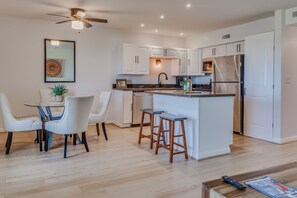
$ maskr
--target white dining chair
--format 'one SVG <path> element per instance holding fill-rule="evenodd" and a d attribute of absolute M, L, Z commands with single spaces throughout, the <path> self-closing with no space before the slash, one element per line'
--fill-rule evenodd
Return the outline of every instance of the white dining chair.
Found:
<path fill-rule="evenodd" d="M 111 92 L 109 91 L 103 91 L 102 93 L 101 91 L 99 98 L 99 102 L 97 111 L 93 112 L 89 115 L 89 124 L 96 124 L 97 134 L 99 137 L 100 133 L 99 125 L 101 122 L 103 131 L 106 141 L 108 139 L 106 131 L 106 124 L 105 126 L 106 120 L 106 112 L 107 112 L 110 101 L 111 96 Z"/>
<path fill-rule="evenodd" d="M 49 132 L 55 133 L 57 134 L 61 134 L 65 136 L 64 149 L 64 158 L 68 157 L 67 156 L 67 139 L 69 135 L 74 134 L 82 133 L 82 142 L 85 146 L 86 151 L 89 152 L 86 136 L 86 132 L 88 127 L 88 118 L 91 108 L 94 96 L 80 97 L 68 96 L 65 100 L 65 108 L 63 116 L 60 120 L 56 120 L 50 121 L 45 123 L 46 138 L 45 143 L 45 150 L 48 151 L 48 140 Z"/>
<path fill-rule="evenodd" d="M 54 101 L 52 101 L 52 96 L 50 95 L 51 91 L 48 87 L 47 89 L 40 89 L 39 91 L 40 99 L 40 103 L 45 104 L 47 104 Z M 64 108 L 56 107 L 55 108 L 51 108 L 51 112 L 53 119 L 60 119 L 63 113 Z"/>
<path fill-rule="evenodd" d="M 37 117 L 35 117 L 15 118 L 12 114 L 11 112 L 9 103 L 6 95 L 5 94 L 0 92 L 0 113 L 4 126 L 5 131 L 9 132 L 8 133 L 6 144 L 6 154 L 8 155 L 10 151 L 11 145 L 12 143 L 13 133 L 18 132 L 23 132 L 38 131 L 39 135 L 39 142 L 41 142 L 40 147 L 40 151 L 42 151 L 42 143 L 41 138 L 43 129 L 41 119 Z"/>

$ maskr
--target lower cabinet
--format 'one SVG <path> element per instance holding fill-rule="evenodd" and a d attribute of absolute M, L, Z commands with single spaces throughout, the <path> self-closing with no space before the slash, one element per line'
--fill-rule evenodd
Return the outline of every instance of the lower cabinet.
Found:
<path fill-rule="evenodd" d="M 120 127 L 130 127 L 130 126 L 132 122 L 132 115 L 133 95 L 133 91 L 113 90 L 110 104 L 108 118 L 109 122 L 110 122 Z"/>

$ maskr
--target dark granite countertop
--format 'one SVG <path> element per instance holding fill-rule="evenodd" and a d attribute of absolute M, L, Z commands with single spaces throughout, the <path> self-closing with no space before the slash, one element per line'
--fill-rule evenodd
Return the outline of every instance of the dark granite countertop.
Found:
<path fill-rule="evenodd" d="M 140 91 L 138 92 L 145 91 L 162 90 L 182 90 L 182 88 L 179 88 L 174 85 L 176 84 L 163 84 L 162 87 L 157 88 L 155 84 L 128 84 L 127 88 L 116 88 L 115 83 L 113 86 L 114 91 L 115 90 L 132 91 Z M 210 92 L 211 91 L 211 87 L 207 85 L 193 85 L 193 90 L 196 91 L 206 91 Z"/>
<path fill-rule="evenodd" d="M 234 94 L 224 94 L 220 93 L 218 94 L 205 91 L 199 91 L 185 92 L 182 90 L 154 90 L 150 91 L 145 91 L 148 93 L 164 95 L 176 96 L 181 97 L 232 97 L 236 95 Z"/>

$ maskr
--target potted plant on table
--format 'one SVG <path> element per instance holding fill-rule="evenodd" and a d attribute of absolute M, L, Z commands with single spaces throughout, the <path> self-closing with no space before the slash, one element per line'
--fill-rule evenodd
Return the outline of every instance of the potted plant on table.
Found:
<path fill-rule="evenodd" d="M 59 84 L 57 85 L 53 86 L 55 87 L 50 87 L 51 91 L 50 95 L 55 98 L 53 99 L 57 102 L 62 102 L 64 99 L 64 94 L 68 92 L 69 91 L 66 87 L 65 85 Z"/>

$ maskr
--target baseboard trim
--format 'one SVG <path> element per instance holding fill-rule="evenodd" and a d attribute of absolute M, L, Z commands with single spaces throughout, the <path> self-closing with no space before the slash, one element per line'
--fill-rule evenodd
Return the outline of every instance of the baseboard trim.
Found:
<path fill-rule="evenodd" d="M 0 132 L 5 132 L 4 128 L 0 128 Z"/>
<path fill-rule="evenodd" d="M 198 156 L 198 160 L 200 160 L 214 157 L 222 155 L 229 154 L 231 153 L 231 150 L 229 146 L 228 148 L 217 150 L 209 152 L 204 152 L 199 154 Z M 196 159 L 196 156 L 195 157 Z"/>
<path fill-rule="evenodd" d="M 297 136 L 291 136 L 293 137 L 289 137 L 280 139 L 274 139 L 273 142 L 279 144 L 283 144 L 295 141 L 297 141 Z"/>
<path fill-rule="evenodd" d="M 107 123 L 116 125 L 117 126 L 121 128 L 127 128 L 131 126 L 130 124 L 123 124 L 115 121 L 109 120 Z"/>

